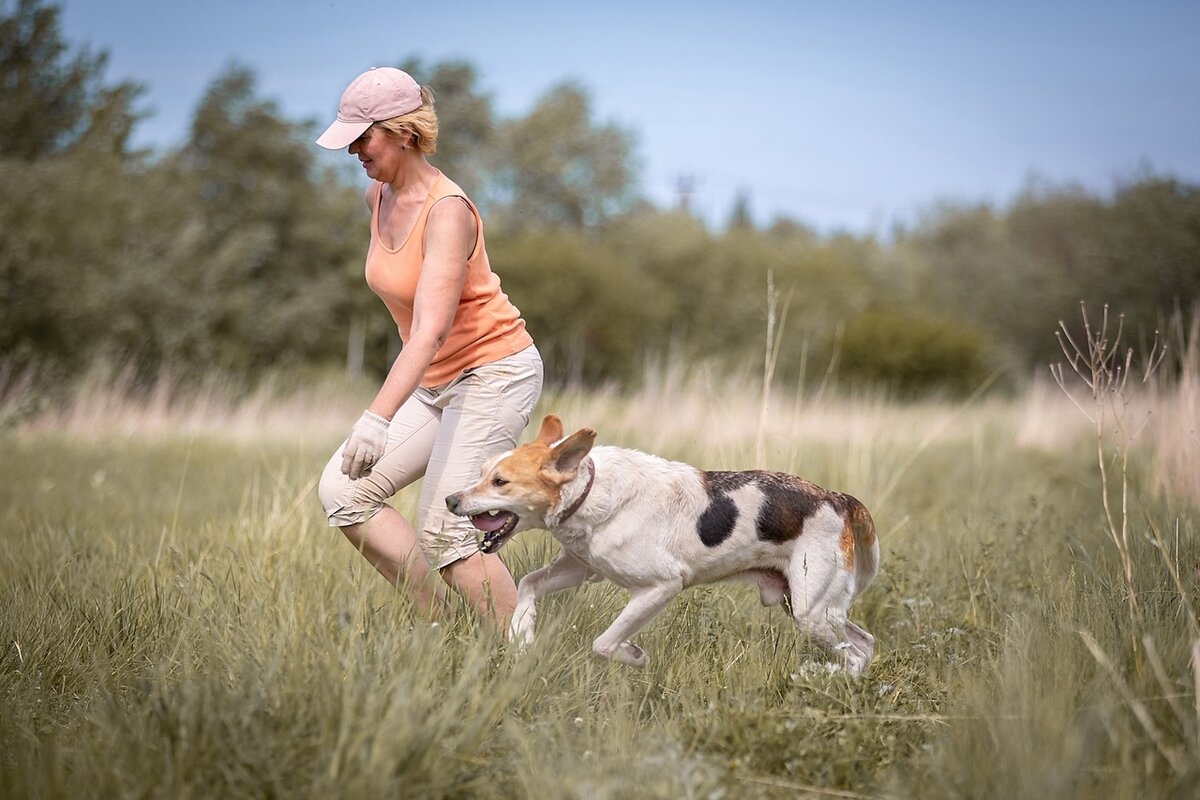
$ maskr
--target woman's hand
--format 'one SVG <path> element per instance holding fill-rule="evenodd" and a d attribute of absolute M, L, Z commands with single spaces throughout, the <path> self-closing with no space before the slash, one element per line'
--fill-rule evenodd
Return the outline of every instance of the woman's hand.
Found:
<path fill-rule="evenodd" d="M 341 471 L 353 481 L 370 472 L 372 466 L 382 457 L 386 445 L 389 421 L 385 418 L 367 410 L 360 417 L 353 427 L 344 447 Z"/>

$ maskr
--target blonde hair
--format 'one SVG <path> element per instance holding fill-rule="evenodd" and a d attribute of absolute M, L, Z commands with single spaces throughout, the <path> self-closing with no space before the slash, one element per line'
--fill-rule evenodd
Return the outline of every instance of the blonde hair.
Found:
<path fill-rule="evenodd" d="M 386 134 L 398 140 L 404 140 L 411 136 L 415 147 L 424 155 L 429 156 L 436 152 L 438 133 L 438 121 L 434 106 L 434 93 L 429 87 L 422 86 L 420 90 L 421 98 L 421 106 L 412 112 L 389 119 L 373 123 Z"/>

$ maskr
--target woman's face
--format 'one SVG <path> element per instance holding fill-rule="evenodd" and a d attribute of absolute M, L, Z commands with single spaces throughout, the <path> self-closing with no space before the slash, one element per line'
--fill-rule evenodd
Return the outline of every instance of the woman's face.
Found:
<path fill-rule="evenodd" d="M 391 182 L 398 173 L 400 165 L 406 154 L 405 148 L 396 140 L 377 128 L 371 127 L 361 136 L 349 145 L 348 152 L 358 157 L 363 168 L 367 175 L 374 180 L 386 183 Z"/>

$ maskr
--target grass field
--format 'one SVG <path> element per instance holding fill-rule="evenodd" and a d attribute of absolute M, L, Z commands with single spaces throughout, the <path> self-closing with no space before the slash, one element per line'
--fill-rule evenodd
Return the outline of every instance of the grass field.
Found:
<path fill-rule="evenodd" d="M 860 681 L 827 671 L 779 609 L 762 609 L 751 586 L 732 584 L 689 590 L 638 638 L 652 658 L 644 672 L 597 660 L 589 646 L 623 605 L 620 591 L 600 584 L 544 600 L 537 643 L 522 655 L 477 626 L 462 606 L 436 626 L 424 620 L 322 521 L 314 491 L 318 471 L 363 402 L 355 391 L 266 391 L 235 399 L 216 389 L 130 400 L 110 381 L 50 410 L 9 397 L 8 408 L 30 408 L 0 436 L 0 790 L 3 797 L 555 797 L 599 798 L 890 797 L 1193 797 L 1200 788 L 1197 676 L 1190 661 L 1200 607 L 1200 517 L 1188 488 L 1197 459 L 1195 388 L 1151 395 L 1133 414 L 1153 421 L 1133 446 L 1125 475 L 1104 443 L 1111 510 L 1121 522 L 1121 489 L 1128 489 L 1129 577 L 1106 527 L 1094 430 L 1056 388 L 1005 399 L 900 404 L 874 396 L 772 397 L 759 447 L 760 401 L 754 381 L 721 381 L 703 373 L 666 374 L 635 395 L 564 393 L 545 396 L 540 409 L 597 429 L 603 442 L 637 447 L 713 469 L 765 467 L 790 471 L 861 498 L 875 514 L 883 550 L 880 576 L 850 613 L 877 637 L 876 659 Z M 543 532 L 528 532 L 502 552 L 517 577 L 546 562 L 557 549 Z M 411 513 L 415 490 L 398 497 L 400 510 Z"/>

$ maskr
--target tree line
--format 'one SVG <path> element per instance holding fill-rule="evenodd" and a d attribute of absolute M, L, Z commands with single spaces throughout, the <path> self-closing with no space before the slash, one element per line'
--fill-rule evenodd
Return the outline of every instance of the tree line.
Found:
<path fill-rule="evenodd" d="M 636 381 L 650 362 L 761 363 L 771 309 L 782 329 L 776 374 L 785 380 L 817 379 L 830 367 L 844 381 L 885 384 L 900 392 L 968 392 L 1000 367 L 1016 378 L 1058 356 L 1054 332 L 1059 319 L 1076 320 L 1078 302 L 1108 303 L 1146 336 L 1175 310 L 1189 311 L 1200 298 L 1200 187 L 1169 176 L 1142 173 L 1104 196 L 1070 185 L 1031 185 L 1006 207 L 941 205 L 887 238 L 846 233 L 819 235 L 800 221 L 784 218 L 755 227 L 740 200 L 722 227 L 708 226 L 682 208 L 657 208 L 638 194 L 636 132 L 597 119 L 585 88 L 568 81 L 548 91 L 523 117 L 498 116 L 471 63 L 399 60 L 398 64 L 435 89 L 442 133 L 433 163 L 464 186 L 484 211 L 490 258 L 545 354 L 551 378 L 593 383 Z M 165 151 L 132 148 L 141 86 L 105 81 L 105 55 L 63 41 L 56 7 L 37 0 L 0 4 L 0 355 L 6 367 L 74 371 L 97 359 L 120 359 L 150 376 L 166 365 L 178 373 L 226 370 L 242 374 L 310 366 L 383 371 L 400 346 L 388 316 L 361 279 L 369 225 L 353 166 L 324 158 L 313 144 L 314 123 L 289 119 L 259 91 L 253 71 L 235 64 L 214 78 L 194 111 L 185 141 Z"/>

